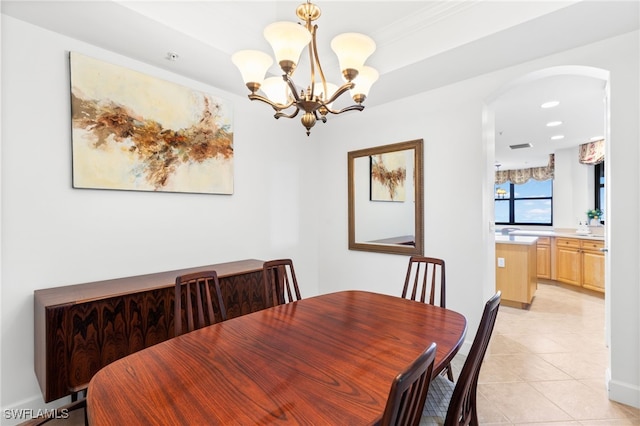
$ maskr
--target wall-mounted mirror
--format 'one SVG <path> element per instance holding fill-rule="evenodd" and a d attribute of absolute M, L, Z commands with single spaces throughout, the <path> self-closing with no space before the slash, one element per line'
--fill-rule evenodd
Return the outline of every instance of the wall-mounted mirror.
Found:
<path fill-rule="evenodd" d="M 405 142 L 348 152 L 348 195 L 349 249 L 356 250 L 411 255 L 422 255 L 424 243 L 423 226 L 423 140 L 419 139 Z"/>

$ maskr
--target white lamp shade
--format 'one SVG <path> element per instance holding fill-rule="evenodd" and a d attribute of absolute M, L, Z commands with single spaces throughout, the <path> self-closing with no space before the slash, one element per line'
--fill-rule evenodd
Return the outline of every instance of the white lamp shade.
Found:
<path fill-rule="evenodd" d="M 293 22 L 282 21 L 269 24 L 264 31 L 264 36 L 271 46 L 275 54 L 276 60 L 279 64 L 283 61 L 290 61 L 297 65 L 301 53 L 304 47 L 308 45 L 311 39 L 311 34 L 305 27 Z"/>
<path fill-rule="evenodd" d="M 232 62 L 237 66 L 241 73 L 245 84 L 252 83 L 262 84 L 267 71 L 274 61 L 270 56 L 263 52 L 255 50 L 242 50 L 233 54 L 231 58 Z"/>
<path fill-rule="evenodd" d="M 379 77 L 379 73 L 373 68 L 368 66 L 363 66 L 358 75 L 353 81 L 355 85 L 353 89 L 349 90 L 352 97 L 356 95 L 361 95 L 368 96 L 370 90 L 372 85 L 377 81 Z"/>
<path fill-rule="evenodd" d="M 371 38 L 363 34 L 357 33 L 345 33 L 334 37 L 331 43 L 331 48 L 338 57 L 341 72 L 347 69 L 354 69 L 359 71 L 363 67 L 366 60 L 376 49 L 376 44 Z"/>
<path fill-rule="evenodd" d="M 279 104 L 286 105 L 289 101 L 289 88 L 285 81 L 284 81 L 282 77 L 270 77 L 265 79 L 263 85 L 262 83 L 261 90 L 266 94 L 267 98 L 274 102 Z"/>

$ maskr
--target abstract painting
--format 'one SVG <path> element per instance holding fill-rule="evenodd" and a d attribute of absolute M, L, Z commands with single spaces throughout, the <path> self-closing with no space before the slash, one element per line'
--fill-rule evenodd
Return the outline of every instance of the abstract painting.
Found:
<path fill-rule="evenodd" d="M 220 98 L 135 71 L 72 52 L 70 58 L 73 169 L 73 187 L 122 190 L 222 194 L 233 194 L 233 165 L 234 155 L 231 105 Z"/>
<path fill-rule="evenodd" d="M 392 201 L 401 202 L 405 201 L 406 185 L 407 163 L 406 151 L 398 151 L 370 156 L 370 199 L 373 201 Z"/>

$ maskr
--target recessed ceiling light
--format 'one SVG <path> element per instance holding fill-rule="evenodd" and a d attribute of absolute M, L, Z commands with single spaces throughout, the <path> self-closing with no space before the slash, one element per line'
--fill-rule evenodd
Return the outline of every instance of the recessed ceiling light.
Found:
<path fill-rule="evenodd" d="M 562 121 L 551 121 L 546 124 L 547 127 L 554 127 L 558 126 L 562 124 Z"/>
<path fill-rule="evenodd" d="M 560 102 L 558 101 L 549 101 L 540 105 L 541 108 L 551 108 L 556 106 L 559 105 Z"/>
<path fill-rule="evenodd" d="M 555 135 L 550 138 L 552 140 L 559 140 L 564 139 L 564 135 Z"/>

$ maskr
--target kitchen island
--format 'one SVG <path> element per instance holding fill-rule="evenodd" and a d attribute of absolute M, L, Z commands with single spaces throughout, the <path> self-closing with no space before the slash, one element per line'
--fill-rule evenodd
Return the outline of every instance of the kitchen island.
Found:
<path fill-rule="evenodd" d="M 574 229 L 532 230 L 509 230 L 507 236 L 533 236 L 538 237 L 537 246 L 537 253 L 538 279 L 544 279 L 581 288 L 590 291 L 594 291 L 603 295 L 605 291 L 605 236 L 603 227 L 590 227 L 588 233 L 581 233 Z M 498 235 L 502 235 L 502 229 Z"/>
<path fill-rule="evenodd" d="M 528 308 L 534 297 L 537 286 L 537 243 L 538 237 L 532 236 L 502 235 L 496 235 L 496 291 L 502 291 L 502 303 L 509 306 L 524 308 Z"/>

